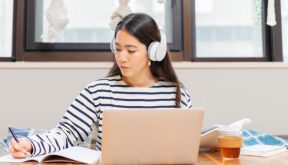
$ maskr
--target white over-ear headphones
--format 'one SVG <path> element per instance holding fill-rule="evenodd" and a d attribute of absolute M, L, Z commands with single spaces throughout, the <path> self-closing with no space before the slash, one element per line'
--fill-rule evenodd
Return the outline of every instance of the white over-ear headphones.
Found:
<path fill-rule="evenodd" d="M 148 51 L 147 49 L 149 59 L 152 61 L 161 61 L 165 58 L 167 50 L 167 44 L 166 37 L 165 33 L 162 28 L 159 27 L 161 39 L 159 43 L 159 41 L 153 41 L 148 47 Z M 113 37 L 111 44 L 110 42 L 110 47 L 113 54 L 115 54 L 115 38 Z"/>
<path fill-rule="evenodd" d="M 155 61 L 162 61 L 164 58 L 167 52 L 167 45 L 166 36 L 163 30 L 164 29 L 159 28 L 161 37 L 160 43 L 159 41 L 153 41 L 153 42 L 149 44 L 148 51 L 148 55 L 150 60 Z"/>

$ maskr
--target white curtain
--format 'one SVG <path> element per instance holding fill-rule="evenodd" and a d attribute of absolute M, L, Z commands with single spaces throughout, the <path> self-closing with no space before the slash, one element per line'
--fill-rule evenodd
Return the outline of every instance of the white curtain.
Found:
<path fill-rule="evenodd" d="M 275 11 L 275 0 L 268 0 L 267 15 L 267 20 L 266 24 L 271 26 L 275 26 L 277 24 L 276 20 Z"/>
<path fill-rule="evenodd" d="M 67 17 L 67 10 L 66 8 L 63 0 L 51 0 L 51 2 L 49 6 L 46 11 L 46 16 L 48 23 L 48 27 L 46 31 L 44 31 L 44 32 L 41 37 L 42 37 L 43 42 L 54 42 L 62 31 L 65 29 L 69 22 L 69 20 Z"/>
<path fill-rule="evenodd" d="M 166 2 L 166 0 L 157 0 L 157 2 L 161 4 Z"/>
<path fill-rule="evenodd" d="M 114 12 L 112 15 L 111 20 L 109 24 L 109 25 L 112 30 L 116 30 L 115 29 L 118 23 L 122 18 L 131 13 L 132 13 L 132 11 L 128 5 L 129 4 L 129 0 L 119 0 L 119 6 Z"/>

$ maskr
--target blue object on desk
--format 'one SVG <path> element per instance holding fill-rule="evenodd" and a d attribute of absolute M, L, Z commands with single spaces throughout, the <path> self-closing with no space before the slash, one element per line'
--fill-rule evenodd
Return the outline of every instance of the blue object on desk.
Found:
<path fill-rule="evenodd" d="M 19 138 L 23 137 L 27 137 L 29 134 L 30 129 L 24 129 L 20 128 L 10 127 L 10 129 L 14 132 L 15 136 L 17 136 Z M 8 141 L 10 141 L 13 137 L 11 133 L 10 132 L 9 130 L 8 135 L 6 139 Z"/>
<path fill-rule="evenodd" d="M 242 137 L 244 141 L 243 145 L 245 146 L 249 146 L 259 144 L 271 145 L 284 146 L 288 147 L 288 140 L 275 136 L 264 133 L 261 133 L 253 130 L 249 130 L 244 128 L 242 130 Z"/>
<path fill-rule="evenodd" d="M 20 128 L 10 127 L 10 128 L 14 133 L 15 136 L 17 136 L 17 138 L 26 137 L 30 134 L 29 133 L 30 129 L 24 129 Z M 7 135 L 6 139 L 0 139 L 0 150 L 2 150 L 6 152 L 8 152 L 8 145 L 13 137 L 10 131 L 8 131 L 8 137 Z"/>

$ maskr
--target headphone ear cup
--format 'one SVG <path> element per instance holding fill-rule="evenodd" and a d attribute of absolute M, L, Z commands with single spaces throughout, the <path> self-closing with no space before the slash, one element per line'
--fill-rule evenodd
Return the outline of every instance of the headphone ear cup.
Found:
<path fill-rule="evenodd" d="M 148 55 L 150 60 L 153 61 L 161 61 L 165 58 L 167 51 L 167 45 L 166 36 L 163 30 L 160 28 L 161 41 L 160 42 L 156 41 L 154 41 L 149 45 L 148 50 Z"/>
<path fill-rule="evenodd" d="M 115 50 L 115 39 L 114 37 L 110 43 L 110 48 L 112 53 L 115 54 L 116 53 Z"/>
<path fill-rule="evenodd" d="M 157 41 L 153 41 L 152 44 L 151 42 L 148 48 L 148 55 L 150 60 L 153 61 L 157 61 L 157 56 L 156 58 L 157 54 L 157 50 L 160 44 L 161 43 Z"/>
<path fill-rule="evenodd" d="M 155 56 L 157 61 L 161 61 L 165 58 L 167 51 L 167 45 L 166 36 L 163 30 L 160 29 L 161 38 L 161 42 L 160 40 L 159 45 L 157 49 L 156 50 L 156 56 Z"/>

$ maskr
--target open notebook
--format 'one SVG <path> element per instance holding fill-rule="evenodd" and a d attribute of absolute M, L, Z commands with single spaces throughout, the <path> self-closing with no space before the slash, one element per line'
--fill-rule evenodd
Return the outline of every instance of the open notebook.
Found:
<path fill-rule="evenodd" d="M 17 163 L 22 162 L 35 161 L 40 163 L 41 162 L 58 162 L 77 163 L 94 164 L 98 164 L 100 160 L 101 154 L 101 152 L 86 148 L 80 147 L 72 147 L 52 153 L 45 155 L 20 159 L 15 159 L 9 154 L 2 157 L 0 157 L 0 162 L 15 162 Z"/>

